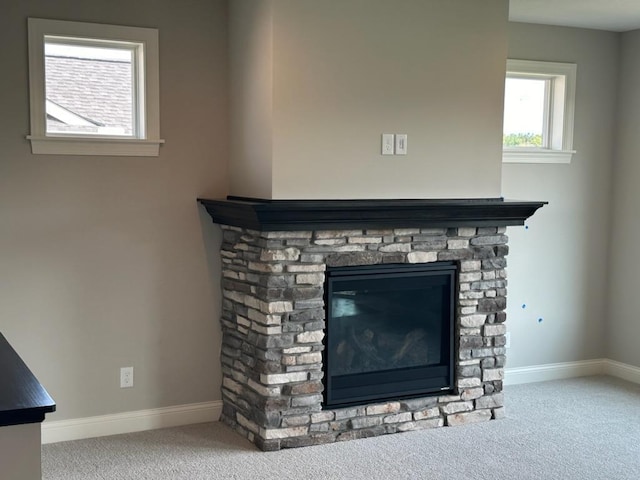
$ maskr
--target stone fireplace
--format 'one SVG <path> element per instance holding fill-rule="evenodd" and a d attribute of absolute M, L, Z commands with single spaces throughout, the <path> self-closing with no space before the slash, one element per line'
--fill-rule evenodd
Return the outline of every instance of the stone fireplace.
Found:
<path fill-rule="evenodd" d="M 545 202 L 516 202 L 499 199 L 454 200 L 263 201 L 231 198 L 224 200 L 199 200 L 223 230 L 222 259 L 223 290 L 222 323 L 223 421 L 264 450 L 312 445 L 398 432 L 486 421 L 504 416 L 502 391 L 505 359 L 506 256 L 508 252 L 506 226 L 521 224 Z M 381 399 L 350 402 L 348 406 L 328 407 L 324 394 L 326 374 L 324 364 L 327 311 L 326 298 L 327 272 L 345 267 L 431 265 L 442 262 L 454 268 L 451 384 L 419 394 L 382 395 Z M 426 334 L 407 331 L 407 341 Z"/>

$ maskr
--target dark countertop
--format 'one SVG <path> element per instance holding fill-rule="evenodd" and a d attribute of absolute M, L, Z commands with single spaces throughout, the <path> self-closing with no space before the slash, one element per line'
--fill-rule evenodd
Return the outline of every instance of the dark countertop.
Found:
<path fill-rule="evenodd" d="M 56 406 L 53 400 L 9 343 L 0 332 L 0 427 L 14 425 L 42 422 L 46 413 L 55 412 Z"/>

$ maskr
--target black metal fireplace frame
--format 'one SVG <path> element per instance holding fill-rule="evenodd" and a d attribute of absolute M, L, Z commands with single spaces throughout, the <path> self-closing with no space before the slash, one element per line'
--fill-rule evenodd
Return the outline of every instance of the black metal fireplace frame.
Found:
<path fill-rule="evenodd" d="M 455 323 L 459 268 L 457 262 L 442 262 L 420 264 L 396 264 L 327 268 L 325 284 L 326 330 L 323 353 L 324 379 L 323 408 L 344 407 L 382 401 L 444 394 L 454 392 L 455 348 Z M 339 388 L 342 395 L 336 395 L 335 380 L 330 373 L 332 366 L 329 354 L 334 340 L 330 334 L 329 323 L 332 316 L 330 299 L 333 292 L 334 280 L 349 278 L 375 278 L 412 277 L 446 276 L 448 284 L 448 318 L 443 319 L 446 323 L 442 337 L 442 357 L 446 359 L 446 364 L 436 366 L 414 367 L 402 369 L 402 373 L 415 379 L 397 382 L 398 369 L 369 373 L 361 373 L 353 376 L 345 375 L 339 382 L 348 384 Z M 385 392 L 385 386 L 397 389 L 400 385 L 402 392 L 395 390 Z M 348 400 L 343 399 L 348 393 Z"/>

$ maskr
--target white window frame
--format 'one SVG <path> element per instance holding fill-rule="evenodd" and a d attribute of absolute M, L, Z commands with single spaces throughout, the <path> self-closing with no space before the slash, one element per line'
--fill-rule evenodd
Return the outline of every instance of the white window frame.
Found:
<path fill-rule="evenodd" d="M 547 95 L 547 103 L 545 109 L 545 133 L 542 137 L 547 140 L 543 147 L 503 147 L 503 163 L 570 163 L 575 152 L 573 148 L 573 138 L 577 65 L 572 63 L 547 62 L 509 59 L 507 61 L 506 78 L 524 78 L 548 80 L 549 84 Z"/>
<path fill-rule="evenodd" d="M 29 59 L 30 119 L 31 132 L 26 138 L 31 142 L 32 154 L 94 155 L 125 156 L 159 156 L 159 146 L 165 141 L 160 139 L 159 102 L 159 66 L 158 29 L 63 21 L 33 18 L 28 18 Z M 103 41 L 108 45 L 123 42 L 139 44 L 135 54 L 141 67 L 136 74 L 133 83 L 137 114 L 134 136 L 95 135 L 47 133 L 46 126 L 45 65 L 45 36 L 64 37 L 80 44 L 93 44 Z"/>

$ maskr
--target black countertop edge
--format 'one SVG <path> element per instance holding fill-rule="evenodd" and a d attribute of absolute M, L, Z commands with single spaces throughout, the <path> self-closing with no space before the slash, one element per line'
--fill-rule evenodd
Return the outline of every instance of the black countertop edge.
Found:
<path fill-rule="evenodd" d="M 0 332 L 0 427 L 42 422 L 46 414 L 56 410 L 56 404 L 3 335 Z"/>
<path fill-rule="evenodd" d="M 268 200 L 230 196 L 225 199 L 198 199 L 216 223 L 262 231 L 284 231 L 366 228 L 469 227 L 522 225 L 538 209 L 549 202 L 542 201 L 519 201 L 500 198 L 445 199 L 299 200 Z"/>

